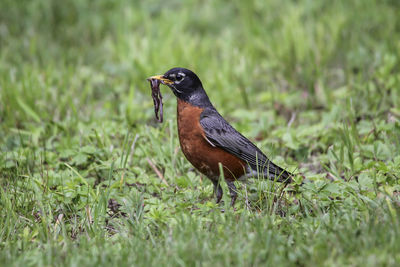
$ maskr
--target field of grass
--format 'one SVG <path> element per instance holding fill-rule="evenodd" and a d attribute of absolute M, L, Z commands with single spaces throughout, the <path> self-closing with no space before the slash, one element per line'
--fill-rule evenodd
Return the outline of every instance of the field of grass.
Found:
<path fill-rule="evenodd" d="M 2 0 L 0 6 L 0 265 L 7 266 L 152 266 L 318 266 L 375 266 L 379 265 L 394 266 L 400 261 L 400 3 L 396 0 L 274 1 L 152 1 L 98 0 L 94 1 Z M 225 192 L 223 204 L 215 204 L 212 184 L 193 169 L 180 150 L 177 135 L 175 98 L 168 88 L 161 87 L 164 98 L 164 124 L 155 121 L 150 89 L 146 78 L 177 66 L 189 68 L 198 74 L 213 103 L 224 117 L 254 142 L 275 162 L 291 171 L 305 174 L 304 186 L 293 185 L 283 190 L 278 183 L 254 179 L 245 184 L 238 183 L 239 195 L 235 210 L 229 207 L 229 195 Z"/>

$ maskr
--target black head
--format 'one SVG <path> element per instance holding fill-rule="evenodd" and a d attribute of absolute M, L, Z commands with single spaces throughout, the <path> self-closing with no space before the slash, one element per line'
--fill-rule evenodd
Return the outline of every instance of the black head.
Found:
<path fill-rule="evenodd" d="M 172 82 L 172 83 L 167 84 L 173 91 L 174 93 L 183 94 L 192 92 L 199 88 L 202 88 L 202 84 L 200 80 L 197 75 L 193 72 L 187 69 L 183 68 L 173 68 L 169 70 L 162 76 L 166 79 Z"/>
<path fill-rule="evenodd" d="M 199 106 L 211 105 L 200 80 L 196 74 L 190 70 L 183 68 L 173 68 L 169 70 L 163 75 L 155 76 L 149 78 L 157 79 L 161 81 L 161 83 L 167 85 L 178 98 L 194 105 Z"/>

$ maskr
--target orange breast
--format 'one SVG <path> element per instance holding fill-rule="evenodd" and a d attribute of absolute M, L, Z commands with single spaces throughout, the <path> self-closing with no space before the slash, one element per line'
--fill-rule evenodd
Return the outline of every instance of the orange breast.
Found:
<path fill-rule="evenodd" d="M 245 162 L 220 148 L 211 146 L 205 138 L 205 134 L 199 122 L 203 109 L 192 105 L 182 100 L 178 99 L 177 108 L 177 118 L 179 139 L 182 151 L 189 162 L 202 173 L 212 180 L 218 180 L 220 173 L 218 163 L 222 163 L 225 179 L 231 181 L 240 178 L 245 172 Z"/>

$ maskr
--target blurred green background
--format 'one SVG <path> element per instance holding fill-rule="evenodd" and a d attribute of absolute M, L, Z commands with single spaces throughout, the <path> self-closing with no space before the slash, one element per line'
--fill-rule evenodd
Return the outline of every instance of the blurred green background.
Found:
<path fill-rule="evenodd" d="M 310 0 L 288 1 L 148 1 L 102 0 L 92 1 L 0 0 L 0 199 L 0 262 L 39 265 L 151 264 L 178 265 L 257 265 L 270 264 L 291 265 L 394 264 L 400 260 L 398 209 L 400 185 L 400 2 L 395 0 L 314 1 Z M 146 78 L 177 66 L 189 68 L 197 73 L 212 101 L 223 116 L 253 141 L 276 162 L 290 170 L 305 174 L 307 183 L 294 194 L 281 193 L 274 185 L 260 180 L 241 187 L 236 212 L 226 206 L 224 214 L 214 202 L 211 183 L 194 171 L 180 151 L 176 131 L 175 98 L 168 88 L 161 88 L 164 98 L 164 124 L 156 124 L 150 88 Z M 158 169 L 168 185 L 164 184 L 153 168 Z"/>
<path fill-rule="evenodd" d="M 248 109 L 272 110 L 272 103 L 278 102 L 293 109 L 330 107 L 335 104 L 335 99 L 330 96 L 345 85 L 351 94 L 353 83 L 373 76 L 379 67 L 387 64 L 390 72 L 398 63 L 399 44 L 398 27 L 399 5 L 397 1 L 323 1 L 184 1 L 167 1 L 162 3 L 157 1 L 66 1 L 62 3 L 55 1 L 12 1 L 3 0 L 1 11 L 1 56 L 2 100 L 7 104 L 2 107 L 2 125 L 17 126 L 30 117 L 19 103 L 23 102 L 43 121 L 77 119 L 89 120 L 103 116 L 120 115 L 131 124 L 152 117 L 145 78 L 156 73 L 162 73 L 174 66 L 188 67 L 198 73 L 215 104 L 229 113 L 241 108 Z"/>

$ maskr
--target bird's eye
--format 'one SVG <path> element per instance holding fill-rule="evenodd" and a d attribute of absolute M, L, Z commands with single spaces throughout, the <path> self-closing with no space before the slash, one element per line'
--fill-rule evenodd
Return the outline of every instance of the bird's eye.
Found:
<path fill-rule="evenodd" d="M 179 74 L 177 74 L 176 77 L 176 81 L 181 81 L 182 80 L 184 76 Z"/>

